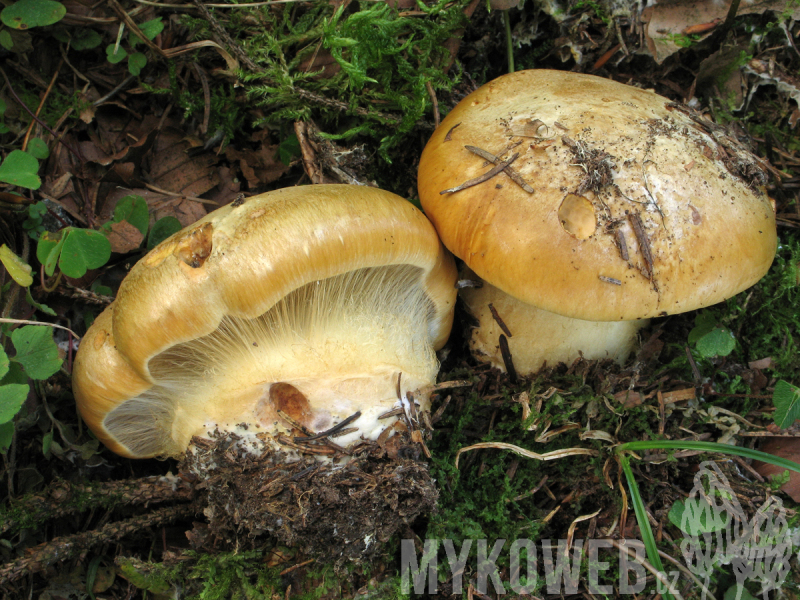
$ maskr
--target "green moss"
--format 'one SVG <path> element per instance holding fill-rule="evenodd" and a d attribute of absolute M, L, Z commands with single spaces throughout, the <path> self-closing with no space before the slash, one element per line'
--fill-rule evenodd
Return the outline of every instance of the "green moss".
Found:
<path fill-rule="evenodd" d="M 256 551 L 210 554 L 188 554 L 184 560 L 173 566 L 121 557 L 116 560 L 121 575 L 136 587 L 159 596 L 169 597 L 173 589 L 181 589 L 183 598 L 201 600 L 256 600 L 272 597 L 273 593 L 282 593 L 279 569 L 266 567 L 264 552 Z"/>
<path fill-rule="evenodd" d="M 464 26 L 463 2 L 453 4 L 442 0 L 431 6 L 419 4 L 416 9 L 425 13 L 425 17 L 403 15 L 384 3 L 359 3 L 357 10 L 341 8 L 333 13 L 327 4 L 302 13 L 288 6 L 281 13 L 261 12 L 267 26 L 247 41 L 248 54 L 265 70 L 264 76 L 253 76 L 248 92 L 251 99 L 265 109 L 265 116 L 256 125 L 273 124 L 279 121 L 322 117 L 324 121 L 322 129 L 335 139 L 350 139 L 356 136 L 369 136 L 380 141 L 379 149 L 384 161 L 390 162 L 388 150 L 398 145 L 419 121 L 430 114 L 432 103 L 428 86 L 435 91 L 450 90 L 454 82 L 442 69 L 450 56 L 443 44 L 458 29 Z M 318 79 L 315 72 L 308 72 L 300 65 L 322 49 L 329 51 L 341 69 L 339 73 L 328 79 Z M 297 95 L 293 86 L 300 86 L 325 97 L 346 103 L 354 111 L 358 109 L 364 113 L 354 118 L 333 107 L 314 106 Z M 399 122 L 389 121 L 381 115 L 388 113 L 399 118 Z M 255 79 L 264 79 L 269 83 L 257 83 Z"/>
<path fill-rule="evenodd" d="M 245 113 L 236 97 L 236 92 L 234 86 L 228 82 L 216 85 L 210 86 L 208 135 L 211 136 L 218 132 L 222 133 L 222 139 L 226 142 L 234 138 L 241 130 L 246 121 Z M 176 62 L 167 62 L 167 66 L 169 77 L 169 87 L 160 88 L 141 82 L 142 87 L 152 94 L 170 96 L 177 106 L 183 113 L 184 118 L 194 117 L 202 119 L 205 109 L 205 98 L 198 86 L 191 86 L 191 90 L 184 84 L 178 80 Z"/>

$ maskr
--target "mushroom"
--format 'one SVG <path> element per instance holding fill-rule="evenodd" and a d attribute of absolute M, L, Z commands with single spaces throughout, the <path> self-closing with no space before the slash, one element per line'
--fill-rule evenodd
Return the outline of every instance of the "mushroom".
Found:
<path fill-rule="evenodd" d="M 297 426 L 312 432 L 324 431 L 359 413 L 350 425 L 355 430 L 335 440 L 339 446 L 378 438 L 397 418 L 377 419 L 402 401 L 408 406 L 412 392 L 434 383 L 438 368 L 435 351 L 445 343 L 453 322 L 455 264 L 424 215 L 406 200 L 379 189 L 340 185 L 318 185 L 273 191 L 222 207 L 161 243 L 131 269 L 112 304 L 96 319 L 83 340 L 74 363 L 73 386 L 80 413 L 97 437 L 115 453 L 137 458 L 181 455 L 195 436 L 206 438 L 218 431 L 271 440 Z M 428 399 L 424 392 L 413 397 L 426 410 Z"/>
<path fill-rule="evenodd" d="M 654 93 L 593 76 L 548 70 L 529 70 L 502 76 L 468 95 L 450 112 L 425 146 L 419 166 L 418 182 L 421 204 L 445 243 L 485 284 L 462 295 L 480 322 L 470 341 L 474 353 L 502 368 L 499 338 L 504 323 L 509 350 L 519 371 L 536 372 L 544 362 L 572 361 L 579 356 L 624 361 L 635 343 L 636 332 L 649 318 L 687 311 L 715 304 L 753 285 L 768 271 L 777 246 L 774 210 L 763 189 L 764 177 L 755 158 L 718 126 Z"/>

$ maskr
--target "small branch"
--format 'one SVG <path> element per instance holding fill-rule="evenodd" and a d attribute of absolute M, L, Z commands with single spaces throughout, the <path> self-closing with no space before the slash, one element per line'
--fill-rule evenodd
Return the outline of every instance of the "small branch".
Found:
<path fill-rule="evenodd" d="M 440 195 L 454 193 L 482 183 L 492 178 L 503 171 L 519 157 L 519 153 L 515 153 L 511 158 L 498 164 L 487 172 L 473 179 L 467 181 L 453 188 L 440 191 Z"/>
<path fill-rule="evenodd" d="M 136 23 L 131 17 L 116 0 L 108 0 L 108 3 L 111 7 L 130 30 L 150 49 L 163 58 L 167 57 L 163 49 L 158 46 L 143 33 Z"/>
<path fill-rule="evenodd" d="M 16 93 L 13 88 L 9 79 L 4 70 L 0 67 L 0 72 L 5 80 L 9 91 L 19 105 L 35 120 L 46 130 L 52 135 L 54 139 L 63 145 L 76 157 L 78 161 L 82 163 L 83 161 L 80 155 L 68 144 L 61 139 L 61 136 L 59 136 L 26 105 Z"/>
<path fill-rule="evenodd" d="M 105 543 L 116 541 L 125 536 L 182 519 L 187 519 L 202 509 L 193 503 L 162 508 L 144 515 L 126 520 L 109 524 L 96 531 L 91 531 L 53 539 L 29 550 L 25 556 L 0 567 L 0 586 L 25 576 L 45 570 L 49 566 L 72 557 L 92 547 Z"/>
<path fill-rule="evenodd" d="M 187 501 L 192 499 L 194 488 L 188 483 L 178 477 L 154 476 L 140 479 L 82 485 L 72 484 L 65 481 L 57 482 L 44 491 L 28 495 L 11 501 L 10 507 L 0 512 L 0 535 L 8 536 L 8 532 L 15 532 L 22 529 L 36 526 L 43 521 L 102 506 L 149 504 L 167 501 Z M 17 514 L 9 514 L 23 512 L 22 518 Z"/>
<path fill-rule="evenodd" d="M 39 325 L 46 326 L 54 328 L 61 329 L 68 332 L 74 336 L 78 341 L 82 338 L 76 334 L 71 330 L 69 328 L 52 323 L 28 320 L 7 318 L 0 318 L 0 323 L 7 323 L 27 325 Z"/>
<path fill-rule="evenodd" d="M 503 170 L 507 175 L 525 191 L 530 194 L 534 193 L 534 188 L 529 185 L 516 170 L 509 166 Z M 466 145 L 464 147 L 468 150 L 474 153 L 488 161 L 494 164 L 499 164 L 503 161 L 498 157 L 486 151 L 474 146 Z"/>
<path fill-rule="evenodd" d="M 631 213 L 629 216 L 629 220 L 640 248 L 639 249 L 645 262 L 648 275 L 648 279 L 652 280 L 654 275 L 653 270 L 654 265 L 649 240 L 646 233 L 640 216 L 636 213 Z"/>

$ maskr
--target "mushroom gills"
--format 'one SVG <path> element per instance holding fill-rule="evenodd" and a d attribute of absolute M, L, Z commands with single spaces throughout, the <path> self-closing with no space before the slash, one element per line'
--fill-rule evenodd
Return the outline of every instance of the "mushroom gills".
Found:
<path fill-rule="evenodd" d="M 269 391 L 277 382 L 292 385 L 309 403 L 302 408 L 303 424 L 313 431 L 326 430 L 359 411 L 362 416 L 350 425 L 359 430 L 336 440 L 342 446 L 361 438 L 375 439 L 393 420 L 376 418 L 399 403 L 397 391 L 399 373 L 402 390 L 411 392 L 434 382 L 438 368 L 436 355 L 430 344 L 429 324 L 434 317 L 434 306 L 422 288 L 422 269 L 407 264 L 356 270 L 299 287 L 258 318 L 226 317 L 212 334 L 172 347 L 149 360 L 148 367 L 155 383 L 147 392 L 124 402 L 106 416 L 103 427 L 134 455 L 172 455 L 180 453 L 194 436 L 207 436 L 215 430 L 274 434 L 291 428 L 278 414 L 278 405 Z M 428 398 L 415 397 L 426 410 Z"/>

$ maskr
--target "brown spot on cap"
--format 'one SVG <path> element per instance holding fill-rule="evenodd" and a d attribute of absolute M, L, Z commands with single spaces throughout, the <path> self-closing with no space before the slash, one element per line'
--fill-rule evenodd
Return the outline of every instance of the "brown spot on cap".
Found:
<path fill-rule="evenodd" d="M 594 207 L 590 201 L 585 197 L 574 194 L 568 194 L 562 202 L 559 208 L 558 214 L 560 222 L 565 231 L 574 237 L 581 240 L 589 238 L 595 231 L 597 223 Z"/>
<path fill-rule="evenodd" d="M 193 268 L 197 268 L 201 267 L 212 251 L 212 239 L 213 227 L 211 223 L 206 223 L 199 227 L 189 230 L 178 242 L 173 252 L 173 254 L 183 262 Z"/>
<path fill-rule="evenodd" d="M 295 421 L 301 424 L 308 426 L 312 422 L 313 413 L 308 399 L 294 386 L 288 383 L 283 382 L 279 382 L 272 385 L 269 392 L 269 400 L 273 408 L 286 414 Z"/>
<path fill-rule="evenodd" d="M 694 225 L 700 225 L 702 222 L 702 217 L 700 213 L 694 206 L 690 205 L 689 206 L 691 210 L 692 220 L 692 221 Z"/>
<path fill-rule="evenodd" d="M 93 345 L 95 350 L 99 350 L 104 345 L 108 335 L 107 331 L 101 330 L 94 337 L 93 341 Z"/>

